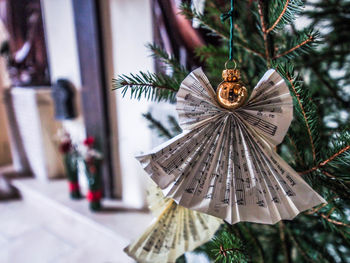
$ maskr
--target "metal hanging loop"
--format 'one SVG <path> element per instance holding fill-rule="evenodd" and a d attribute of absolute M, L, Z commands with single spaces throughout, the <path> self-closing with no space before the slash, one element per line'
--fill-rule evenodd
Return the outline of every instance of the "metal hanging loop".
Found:
<path fill-rule="evenodd" d="M 233 62 L 234 63 L 234 67 L 229 69 L 232 69 L 236 69 L 237 65 L 236 61 L 233 59 L 232 60 L 228 60 L 226 61 L 224 67 L 225 65 L 225 70 L 227 70 L 228 68 L 227 67 L 229 62 Z"/>

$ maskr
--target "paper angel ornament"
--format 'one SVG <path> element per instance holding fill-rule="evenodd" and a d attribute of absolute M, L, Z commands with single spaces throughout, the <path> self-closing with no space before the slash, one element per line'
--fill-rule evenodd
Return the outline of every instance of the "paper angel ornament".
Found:
<path fill-rule="evenodd" d="M 281 143 L 290 125 L 293 115 L 293 109 L 292 98 L 286 84 L 280 75 L 273 69 L 268 70 L 253 90 L 248 100 L 244 103 L 244 97 L 247 93 L 244 87 L 235 83 L 231 86 L 219 85 L 220 92 L 222 96 L 218 99 L 210 83 L 200 67 L 188 75 L 182 83 L 177 95 L 177 108 L 180 123 L 183 133 L 163 144 L 147 154 L 137 157 L 146 171 L 157 184 L 162 188 L 166 196 L 173 198 L 179 205 L 221 218 L 232 224 L 242 221 L 271 224 L 283 219 L 292 219 L 300 212 L 325 202 L 274 150 L 275 146 Z M 229 77 L 234 82 L 240 77 L 234 70 Z"/>
<path fill-rule="evenodd" d="M 187 251 L 190 251 L 210 240 L 221 224 L 222 220 L 208 215 L 193 211 L 178 205 L 171 198 L 165 198 L 163 194 L 159 188 L 154 187 L 150 192 L 149 198 L 150 208 L 157 217 L 154 221 L 141 236 L 141 237 L 132 244 L 125 248 L 125 252 L 140 263 L 175 263 L 177 258 Z"/>

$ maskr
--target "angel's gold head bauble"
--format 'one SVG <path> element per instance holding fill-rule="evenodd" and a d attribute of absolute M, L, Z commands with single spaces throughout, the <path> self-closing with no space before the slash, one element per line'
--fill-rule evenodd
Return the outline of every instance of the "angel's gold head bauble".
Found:
<path fill-rule="evenodd" d="M 247 99 L 248 93 L 246 88 L 240 80 L 240 71 L 236 69 L 224 69 L 222 75 L 223 81 L 219 85 L 217 89 L 217 99 L 219 104 L 224 108 L 232 110 L 237 108 L 241 106 L 245 101 Z"/>

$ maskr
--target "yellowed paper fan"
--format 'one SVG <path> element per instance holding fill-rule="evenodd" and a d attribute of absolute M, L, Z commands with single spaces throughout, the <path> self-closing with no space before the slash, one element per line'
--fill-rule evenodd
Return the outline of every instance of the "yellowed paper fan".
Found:
<path fill-rule="evenodd" d="M 146 195 L 148 206 L 151 212 L 152 212 L 155 217 L 157 217 L 163 212 L 165 207 L 167 207 L 170 201 L 173 199 L 165 197 L 162 191 L 153 181 L 149 180 L 150 182 L 147 189 Z"/>
<path fill-rule="evenodd" d="M 148 153 L 137 157 L 146 171 L 157 184 L 162 188 L 165 195 L 174 199 L 179 205 L 224 219 L 232 224 L 240 221 L 273 224 L 283 219 L 292 219 L 300 212 L 326 201 L 303 181 L 297 173 L 274 151 L 274 147 L 281 143 L 289 127 L 293 117 L 293 108 L 292 99 L 287 86 L 282 77 L 273 69 L 268 70 L 254 89 L 248 101 L 235 110 L 228 110 L 218 104 L 215 92 L 202 70 L 198 68 L 188 75 L 182 83 L 177 95 L 177 109 L 183 133 L 165 143 Z"/>
<path fill-rule="evenodd" d="M 211 216 L 187 209 L 178 205 L 171 199 L 165 198 L 159 188 L 153 187 L 149 192 L 148 199 L 150 203 L 150 207 L 153 212 L 158 215 L 154 221 L 139 238 L 125 249 L 125 252 L 131 257 L 141 263 L 175 263 L 176 259 L 187 251 L 190 251 L 210 240 L 223 221 Z M 157 204 L 163 204 L 162 211 Z"/>

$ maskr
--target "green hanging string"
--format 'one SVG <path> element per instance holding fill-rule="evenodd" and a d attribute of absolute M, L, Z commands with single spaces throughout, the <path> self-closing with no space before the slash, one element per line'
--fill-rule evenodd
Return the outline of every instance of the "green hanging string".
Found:
<path fill-rule="evenodd" d="M 229 49 L 229 61 L 232 61 L 233 59 L 233 45 L 234 27 L 233 15 L 234 13 L 234 0 L 231 0 L 231 8 L 229 12 L 221 14 L 221 16 L 220 17 L 222 22 L 226 21 L 229 17 L 230 19 L 230 32 Z"/>

